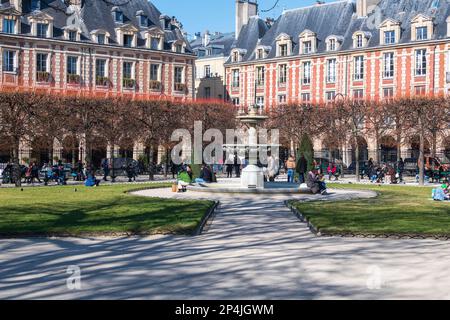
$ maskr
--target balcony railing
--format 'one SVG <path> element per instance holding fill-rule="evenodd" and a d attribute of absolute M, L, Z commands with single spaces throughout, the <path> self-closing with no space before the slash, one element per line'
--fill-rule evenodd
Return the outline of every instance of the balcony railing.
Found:
<path fill-rule="evenodd" d="M 155 80 L 151 80 L 149 84 L 150 91 L 151 90 L 157 91 L 161 90 L 161 88 L 162 86 L 160 81 Z"/>
<path fill-rule="evenodd" d="M 136 81 L 134 79 L 128 78 L 124 78 L 123 81 L 123 87 L 127 89 L 134 89 L 136 85 Z"/>
<path fill-rule="evenodd" d="M 80 75 L 74 74 L 68 74 L 67 77 L 67 83 L 70 84 L 75 84 L 77 85 L 81 83 L 81 79 Z"/>
<path fill-rule="evenodd" d="M 38 82 L 49 83 L 51 79 L 51 76 L 49 72 L 42 71 L 38 71 L 36 74 L 36 81 Z"/>
<path fill-rule="evenodd" d="M 183 83 L 175 83 L 174 86 L 174 91 L 181 92 L 185 92 L 187 88 L 185 84 Z"/>

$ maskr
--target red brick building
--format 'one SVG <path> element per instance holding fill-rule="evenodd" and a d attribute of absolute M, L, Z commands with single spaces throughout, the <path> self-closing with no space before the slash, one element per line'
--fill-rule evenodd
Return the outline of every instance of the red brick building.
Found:
<path fill-rule="evenodd" d="M 226 66 L 226 86 L 230 99 L 237 105 L 246 107 L 255 103 L 262 108 L 269 109 L 283 103 L 300 102 L 323 103 L 334 100 L 336 96 L 358 99 L 378 100 L 393 97 L 420 94 L 447 94 L 450 88 L 450 6 L 447 1 L 431 0 L 405 1 L 377 0 L 358 0 L 327 3 L 286 11 L 273 23 L 268 23 L 257 16 L 247 16 L 245 25 L 238 31 L 239 35 Z M 386 136 L 381 160 L 392 161 L 396 156 L 395 148 L 387 147 L 393 136 Z M 402 157 L 416 156 L 416 141 L 405 141 L 402 151 Z M 364 142 L 366 146 L 363 158 L 373 157 L 376 152 L 373 137 L 367 136 Z M 438 152 L 450 158 L 450 141 L 441 137 L 438 142 Z M 345 146 L 337 151 L 346 163 L 351 163 L 351 146 Z M 314 142 L 317 155 L 328 157 L 328 151 L 320 139 Z M 258 6 L 251 1 L 237 0 L 241 5 Z"/>
<path fill-rule="evenodd" d="M 41 89 L 56 94 L 89 94 L 99 96 L 112 96 L 121 95 L 139 98 L 168 98 L 191 100 L 194 95 L 194 82 L 193 75 L 195 56 L 184 36 L 181 24 L 175 19 L 162 14 L 151 2 L 144 0 L 122 1 L 115 1 L 92 0 L 71 0 L 69 7 L 62 1 L 17 0 L 7 1 L 1 0 L 0 12 L 0 90 L 15 88 L 30 89 Z M 31 146 L 24 146 L 22 157 L 35 157 Z M 136 158 L 141 146 L 135 145 L 125 154 Z M 55 145 L 50 152 L 53 156 L 61 157 L 63 147 Z M 80 150 L 78 158 L 84 153 Z"/>

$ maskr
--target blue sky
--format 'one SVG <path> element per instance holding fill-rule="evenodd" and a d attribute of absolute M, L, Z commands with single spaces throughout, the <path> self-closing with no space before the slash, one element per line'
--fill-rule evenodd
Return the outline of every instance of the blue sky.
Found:
<path fill-rule="evenodd" d="M 229 32 L 234 31 L 234 22 L 235 0 L 151 0 L 161 12 L 170 16 L 176 16 L 179 21 L 181 21 L 185 29 L 189 35 L 193 35 L 197 32 L 203 31 L 207 29 L 212 32 L 216 31 L 225 32 Z M 282 13 L 283 8 L 290 9 L 310 5 L 317 2 L 314 0 L 279 0 L 275 9 L 267 13 L 260 13 L 260 16 L 265 17 L 267 16 L 276 18 Z M 258 0 L 260 10 L 266 10 L 271 8 L 276 2 L 276 0 Z M 325 2 L 332 2 L 331 0 Z"/>

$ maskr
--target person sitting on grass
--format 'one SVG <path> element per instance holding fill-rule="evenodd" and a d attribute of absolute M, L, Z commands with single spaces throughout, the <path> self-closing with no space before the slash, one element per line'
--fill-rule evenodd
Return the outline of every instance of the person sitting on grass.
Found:
<path fill-rule="evenodd" d="M 319 173 L 317 169 L 312 169 L 314 170 L 309 171 L 306 181 L 307 185 L 310 189 L 313 194 L 322 193 L 320 194 L 324 195 L 327 193 L 327 189 L 326 184 L 323 178 Z"/>
<path fill-rule="evenodd" d="M 95 178 L 95 176 L 91 173 L 89 173 L 86 180 L 85 181 L 85 186 L 88 187 L 98 187 L 100 182 L 100 180 Z"/>
<path fill-rule="evenodd" d="M 207 165 L 203 165 L 201 169 L 200 176 L 199 178 L 195 179 L 195 182 L 198 183 L 210 183 L 213 181 L 213 177 L 212 173 L 210 169 Z"/>

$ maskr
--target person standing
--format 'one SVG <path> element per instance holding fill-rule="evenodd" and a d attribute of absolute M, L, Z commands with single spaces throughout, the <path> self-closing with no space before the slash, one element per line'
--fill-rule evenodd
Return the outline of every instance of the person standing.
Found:
<path fill-rule="evenodd" d="M 102 160 L 102 164 L 101 164 L 103 171 L 104 176 L 103 179 L 104 181 L 108 181 L 107 178 L 107 177 L 109 174 L 110 167 L 109 166 L 109 162 L 107 158 L 106 158 Z"/>
<path fill-rule="evenodd" d="M 302 153 L 299 160 L 297 163 L 296 170 L 299 175 L 299 180 L 300 184 L 304 183 L 305 181 L 305 174 L 307 171 L 308 164 L 306 159 Z"/>
<path fill-rule="evenodd" d="M 290 156 L 286 162 L 287 173 L 288 183 L 293 183 L 294 181 L 294 174 L 296 167 L 296 163 L 294 158 L 292 157 L 294 156 Z"/>
<path fill-rule="evenodd" d="M 403 183 L 403 178 L 404 166 L 404 162 L 402 158 L 400 156 L 400 158 L 397 164 L 397 168 L 399 181 L 401 183 Z"/>
<path fill-rule="evenodd" d="M 234 166 L 236 178 L 240 178 L 240 160 L 238 156 L 236 155 L 234 155 Z"/>

